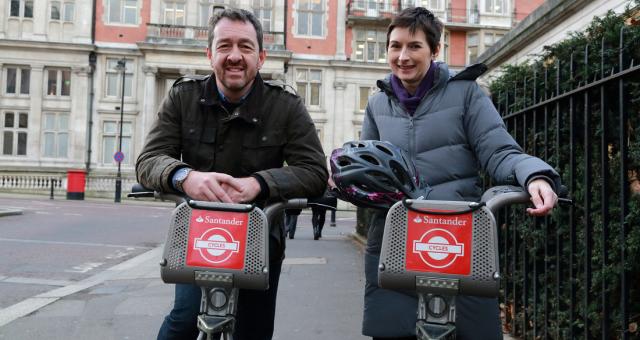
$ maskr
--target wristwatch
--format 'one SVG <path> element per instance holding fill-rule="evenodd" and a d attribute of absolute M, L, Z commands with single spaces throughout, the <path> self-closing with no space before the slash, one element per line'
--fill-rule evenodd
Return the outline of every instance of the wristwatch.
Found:
<path fill-rule="evenodd" d="M 188 175 L 193 169 L 186 167 L 182 168 L 181 168 L 174 174 L 172 179 L 174 188 L 179 191 L 184 193 L 183 186 L 183 184 L 186 179 Z"/>

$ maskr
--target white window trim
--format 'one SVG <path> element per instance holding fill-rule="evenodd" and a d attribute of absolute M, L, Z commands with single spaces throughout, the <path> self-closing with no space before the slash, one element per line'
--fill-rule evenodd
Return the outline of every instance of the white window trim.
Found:
<path fill-rule="evenodd" d="M 177 26 L 182 26 L 186 25 L 186 16 L 188 11 L 188 7 L 186 1 L 176 0 L 162 0 L 162 22 L 165 24 Z M 182 13 L 183 15 L 183 23 L 180 24 L 176 23 L 176 14 L 178 11 L 176 5 L 181 4 L 183 5 Z M 166 23 L 166 9 L 171 9 L 173 12 L 173 23 Z M 167 5 L 171 5 L 173 7 L 169 8 Z"/>
<path fill-rule="evenodd" d="M 113 58 L 107 57 L 104 64 L 105 70 L 103 74 L 104 78 L 104 83 L 103 98 L 112 100 L 115 99 L 120 100 L 122 91 L 122 76 L 120 71 L 112 71 L 109 68 L 109 60 L 118 60 L 121 58 Z M 128 69 L 131 64 L 131 71 L 125 73 L 128 75 L 131 75 L 131 95 L 125 95 L 125 102 L 135 99 L 136 93 L 136 68 L 137 66 L 134 59 L 126 59 Z M 117 81 L 116 95 L 114 96 L 108 94 L 108 74 L 118 74 Z"/>
<path fill-rule="evenodd" d="M 50 68 L 45 68 L 44 75 L 44 88 L 43 93 L 45 97 L 50 98 L 58 98 L 71 99 L 71 84 L 70 86 L 68 95 L 62 95 L 62 71 L 69 71 L 69 81 L 71 81 L 71 75 L 72 73 L 70 68 L 60 68 L 52 67 Z M 49 94 L 48 88 L 49 78 L 49 71 L 57 71 L 56 80 L 56 94 Z"/>
<path fill-rule="evenodd" d="M 125 11 L 125 4 L 124 6 L 126 0 L 105 0 L 103 3 L 105 20 L 102 22 L 107 26 L 114 26 L 135 27 L 139 27 L 141 19 L 140 16 L 140 5 L 139 1 L 142 0 L 136 0 L 136 23 L 124 23 Z M 115 22 L 110 22 L 110 9 L 111 11 L 110 1 L 121 1 L 122 5 L 121 6 L 121 17 L 122 21 Z"/>
<path fill-rule="evenodd" d="M 46 115 L 51 114 L 55 115 L 56 124 L 58 123 L 58 120 L 61 115 L 67 115 L 67 124 L 71 121 L 69 120 L 70 114 L 69 112 L 56 112 L 46 111 L 48 112 L 43 112 L 42 116 L 41 143 L 42 141 L 41 150 L 41 154 L 42 158 L 61 160 L 69 159 L 70 149 L 70 131 L 68 124 L 66 129 L 67 130 L 61 130 L 56 126 L 56 128 L 52 130 L 49 130 L 45 128 L 44 120 L 46 119 Z M 46 139 L 44 138 L 46 132 L 52 132 L 55 134 L 54 143 L 54 149 L 57 156 L 49 156 L 45 155 L 46 146 L 45 148 Z M 57 155 L 59 141 L 58 136 L 61 133 L 67 133 L 67 148 L 65 156 L 61 156 Z"/>
<path fill-rule="evenodd" d="M 26 0 L 19 0 L 19 11 L 18 9 L 19 15 L 17 16 L 11 16 L 11 1 L 8 1 L 6 15 L 7 13 L 7 19 L 14 20 L 28 20 L 33 21 L 33 17 L 35 13 L 35 2 L 38 0 L 32 0 L 32 16 L 30 17 L 25 17 L 24 14 L 26 6 Z"/>
<path fill-rule="evenodd" d="M 21 93 L 22 81 L 22 70 L 27 69 L 31 71 L 30 67 L 25 65 L 4 65 L 2 68 L 2 87 L 1 91 L 4 96 L 13 97 L 27 97 L 31 95 L 31 91 L 29 87 L 29 93 Z M 7 69 L 12 68 L 16 69 L 16 76 L 15 93 L 11 93 L 7 92 L 8 73 Z M 29 78 L 29 85 L 31 88 L 31 80 Z M 31 78 L 31 72 L 29 76 Z"/>
<path fill-rule="evenodd" d="M 352 40 L 353 45 L 352 50 L 353 57 L 351 59 L 354 61 L 372 63 L 370 62 L 382 64 L 387 62 L 386 37 L 386 31 L 375 29 L 362 28 L 357 30 L 364 32 L 365 36 L 365 43 L 366 41 L 366 36 L 369 31 L 375 31 L 377 38 L 378 33 L 382 32 L 385 40 L 375 40 L 376 47 L 374 52 L 375 56 L 373 61 L 368 60 L 366 57 L 366 45 L 363 51 L 363 55 L 362 59 L 358 59 L 357 54 L 356 55 L 358 49 L 357 46 L 358 42 L 363 41 L 357 39 L 357 35 L 358 31 L 354 30 L 354 34 Z M 380 56 L 381 52 L 380 48 L 382 42 L 384 50 L 384 60 L 380 61 Z"/>
<path fill-rule="evenodd" d="M 479 5 L 479 10 L 480 14 L 494 16 L 506 17 L 510 17 L 511 15 L 510 1 L 507 0 L 479 0 L 480 4 Z M 486 5 L 488 1 L 492 2 L 501 1 L 502 1 L 503 5 L 504 5 L 505 9 L 503 13 L 497 13 L 493 11 L 486 11 Z M 492 7 L 495 8 L 495 6 Z"/>
<path fill-rule="evenodd" d="M 322 111 L 323 105 L 323 85 L 325 77 L 324 72 L 321 68 L 307 67 L 297 67 L 293 76 L 297 78 L 297 72 L 301 70 L 305 70 L 309 78 L 311 71 L 320 71 L 320 82 L 312 81 L 308 78 L 305 82 L 307 85 L 305 96 L 304 98 L 306 99 L 304 104 L 309 111 Z M 311 92 L 311 88 L 310 84 L 319 84 L 319 96 L 317 105 L 308 104 Z M 295 78 L 294 78 L 297 92 L 297 84 L 300 82 Z"/>
<path fill-rule="evenodd" d="M 29 139 L 29 117 L 30 113 L 28 111 L 16 110 L 5 110 L 0 112 L 0 157 L 27 157 L 29 153 L 28 147 Z M 13 131 L 13 137 L 12 154 L 4 154 L 4 131 Z M 26 133 L 27 137 L 27 143 L 25 146 L 25 155 L 18 155 L 18 134 L 22 132 Z M 5 127 L 4 118 L 6 113 L 14 113 L 14 127 Z M 23 128 L 17 127 L 19 123 L 19 118 L 21 114 L 27 114 L 27 127 Z"/>
<path fill-rule="evenodd" d="M 108 168 L 117 167 L 117 164 L 113 158 L 113 156 L 118 149 L 120 126 L 120 122 L 119 117 L 111 117 L 109 118 L 104 118 L 100 123 L 100 156 L 98 162 L 101 165 Z M 125 161 L 121 163 L 121 167 L 133 167 L 135 163 L 133 157 L 134 153 L 134 144 L 135 122 L 131 119 L 124 119 L 122 124 L 130 124 L 131 127 L 129 135 L 122 135 L 129 138 L 129 143 L 130 149 L 127 154 L 123 149 L 122 151 L 125 155 Z M 109 155 L 105 155 L 105 136 L 115 137 L 115 150 Z M 114 122 L 116 125 L 116 131 L 113 135 L 104 133 L 104 126 L 106 122 Z M 110 160 L 109 162 L 104 162 L 106 156 L 108 156 Z"/>
<path fill-rule="evenodd" d="M 75 2 L 73 1 L 55 0 L 57 1 L 51 1 L 49 4 L 48 16 L 48 20 L 51 22 L 66 23 L 71 23 L 75 21 L 76 10 L 75 9 Z M 59 3 L 60 7 L 60 19 L 53 19 L 51 18 L 52 12 L 52 4 L 55 2 Z M 66 10 L 68 5 L 71 5 L 69 4 L 73 5 L 73 12 L 72 17 L 70 20 L 66 20 Z"/>
<path fill-rule="evenodd" d="M 309 39 L 325 39 L 328 33 L 328 28 L 326 24 L 327 18 L 327 0 L 321 0 L 323 5 L 322 14 L 322 18 L 321 22 L 324 23 L 321 25 L 322 31 L 321 35 L 304 34 L 298 33 L 299 14 L 300 12 L 299 3 L 296 3 L 295 7 L 294 18 L 294 28 L 293 33 L 294 37 L 297 37 Z M 316 11 L 310 10 L 303 10 L 302 13 L 316 13 Z M 308 22 L 310 28 L 312 28 L 312 23 Z"/>

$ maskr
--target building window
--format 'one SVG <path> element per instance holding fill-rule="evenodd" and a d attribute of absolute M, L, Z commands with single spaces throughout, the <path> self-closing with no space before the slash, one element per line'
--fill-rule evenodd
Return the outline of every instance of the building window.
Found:
<path fill-rule="evenodd" d="M 391 10 L 391 0 L 354 0 L 353 3 L 353 8 L 358 9 L 372 11 L 377 12 L 378 10 L 389 11 Z"/>
<path fill-rule="evenodd" d="M 484 0 L 484 8 L 486 13 L 496 14 L 503 15 L 508 14 L 507 5 L 507 0 Z"/>
<path fill-rule="evenodd" d="M 420 3 L 420 7 L 424 7 L 433 12 L 440 11 L 444 11 L 445 9 L 445 4 L 444 0 L 421 0 Z"/>
<path fill-rule="evenodd" d="M 272 0 L 253 0 L 253 11 L 255 15 L 261 23 L 263 30 L 268 31 L 272 30 L 271 24 L 272 26 L 273 5 Z"/>
<path fill-rule="evenodd" d="M 171 25 L 185 25 L 185 4 L 182 2 L 166 1 L 162 3 L 164 8 L 163 11 L 163 23 Z"/>
<path fill-rule="evenodd" d="M 322 71 L 313 69 L 298 69 L 296 72 L 296 78 L 297 92 L 307 106 L 320 106 L 320 90 L 322 82 Z"/>
<path fill-rule="evenodd" d="M 485 48 L 488 48 L 492 46 L 500 40 L 504 35 L 503 33 L 487 32 L 484 33 L 483 41 Z"/>
<path fill-rule="evenodd" d="M 30 69 L 26 67 L 18 67 L 10 66 L 5 68 L 5 94 L 23 94 L 28 95 L 30 92 Z"/>
<path fill-rule="evenodd" d="M 324 32 L 323 33 L 324 22 L 325 0 L 299 0 L 297 10 L 297 34 L 311 36 L 323 36 Z"/>
<path fill-rule="evenodd" d="M 47 90 L 46 95 L 51 96 L 70 96 L 70 79 L 71 73 L 70 69 L 47 69 L 45 74 L 46 78 Z"/>
<path fill-rule="evenodd" d="M 474 63 L 478 56 L 478 34 L 476 33 L 468 33 L 467 38 L 467 50 L 468 58 L 467 60 L 468 64 Z"/>
<path fill-rule="evenodd" d="M 114 120 L 112 121 L 103 121 L 102 138 L 102 164 L 116 164 L 113 158 L 114 154 L 118 151 L 119 143 L 119 121 Z M 121 150 L 125 156 L 124 160 L 122 161 L 121 165 L 131 165 L 133 156 L 131 152 L 132 128 L 132 123 L 124 121 L 122 127 L 122 148 Z"/>
<path fill-rule="evenodd" d="M 50 18 L 51 20 L 68 22 L 72 22 L 74 19 L 75 4 L 72 2 L 68 2 L 52 1 L 50 5 Z"/>
<path fill-rule="evenodd" d="M 199 26 L 204 27 L 208 26 L 208 22 L 210 17 L 217 11 L 222 9 L 225 7 L 232 7 L 234 8 L 238 7 L 237 2 L 240 0 L 200 0 L 200 11 Z"/>
<path fill-rule="evenodd" d="M 368 101 L 369 97 L 376 92 L 376 89 L 371 87 L 359 87 L 359 103 L 358 107 L 359 111 L 365 111 Z"/>
<path fill-rule="evenodd" d="M 366 30 L 356 30 L 355 49 L 355 55 L 354 59 L 360 61 L 380 62 L 382 63 L 386 62 L 386 31 Z"/>
<path fill-rule="evenodd" d="M 136 25 L 138 22 L 138 5 L 137 0 L 107 0 L 108 12 L 108 23 L 113 24 L 125 24 Z"/>
<path fill-rule="evenodd" d="M 2 115 L 2 155 L 26 155 L 27 145 L 28 119 L 28 114 L 25 112 L 4 112 Z"/>
<path fill-rule="evenodd" d="M 66 158 L 68 151 L 68 142 L 69 136 L 68 127 L 69 115 L 65 113 L 44 113 L 44 118 L 42 130 L 43 134 L 43 157 L 62 158 Z"/>
<path fill-rule="evenodd" d="M 10 11 L 9 16 L 12 17 L 33 18 L 33 0 L 10 0 Z"/>
<path fill-rule="evenodd" d="M 107 60 L 106 83 L 106 96 L 111 97 L 121 97 L 122 93 L 122 71 L 118 70 L 117 65 L 119 59 L 109 58 Z M 131 97 L 132 95 L 133 72 L 134 68 L 133 60 L 126 59 L 126 64 L 124 88 L 124 97 Z"/>

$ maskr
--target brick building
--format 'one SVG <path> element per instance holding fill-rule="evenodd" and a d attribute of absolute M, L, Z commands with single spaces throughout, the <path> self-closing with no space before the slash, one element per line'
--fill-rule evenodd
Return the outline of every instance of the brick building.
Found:
<path fill-rule="evenodd" d="M 210 74 L 210 69 L 205 54 L 208 18 L 217 9 L 227 6 L 245 8 L 255 13 L 263 24 L 267 61 L 261 71 L 263 78 L 283 81 L 293 86 L 304 100 L 315 123 L 326 154 L 346 141 L 358 139 L 367 98 L 375 90 L 375 81 L 388 73 L 386 62 L 386 28 L 392 17 L 406 6 L 426 6 L 441 18 L 446 26 L 439 58 L 448 62 L 453 69 L 461 69 L 494 43 L 543 1 L 504 0 L 95 0 L 95 8 L 90 1 L 70 0 L 8 0 L 0 3 L 0 66 L 2 70 L 0 89 L 0 143 L 3 151 L 0 155 L 0 175 L 12 177 L 63 175 L 69 168 L 84 168 L 90 171 L 87 191 L 110 192 L 117 165 L 112 157 L 119 147 L 120 116 L 122 112 L 122 148 L 125 158 L 121 165 L 124 176 L 129 179 L 124 188 L 133 180 L 135 160 L 162 98 L 175 79 L 185 74 Z"/>

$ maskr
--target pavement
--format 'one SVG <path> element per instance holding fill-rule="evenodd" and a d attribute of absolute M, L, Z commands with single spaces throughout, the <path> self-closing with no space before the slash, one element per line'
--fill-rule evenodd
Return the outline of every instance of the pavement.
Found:
<path fill-rule="evenodd" d="M 159 246 L 80 281 L 70 282 L 12 305 L 0 310 L 0 339 L 20 340 L 38 338 L 55 339 L 154 339 L 165 315 L 170 311 L 173 303 L 173 285 L 164 284 L 159 275 L 159 263 L 163 248 Z M 287 241 L 287 255 L 281 273 L 278 295 L 274 340 L 358 340 L 371 339 L 360 335 L 363 305 L 364 272 L 362 256 L 365 239 L 355 233 L 356 216 L 354 211 L 338 211 L 336 227 L 331 227 L 328 212 L 322 238 L 314 242 L 310 220 L 310 210 L 304 210 L 299 219 L 295 239 Z M 0 217 L 6 214 L 22 214 L 19 208 L 0 207 Z M 506 334 L 503 339 L 513 339 Z"/>
<path fill-rule="evenodd" d="M 160 246 L 80 281 L 72 282 L 32 297 L 0 310 L 0 339 L 31 339 L 35 338 L 58 339 L 154 339 L 164 317 L 173 305 L 173 286 L 163 283 L 159 276 L 159 261 L 163 252 Z M 362 244 L 354 239 L 355 212 L 338 212 L 336 228 L 329 226 L 329 212 L 322 239 L 313 241 L 309 210 L 300 215 L 295 239 L 287 241 L 287 258 L 284 263 L 280 279 L 274 340 L 320 340 L 333 339 L 356 340 L 368 339 L 360 334 L 364 280 L 362 257 Z"/>

